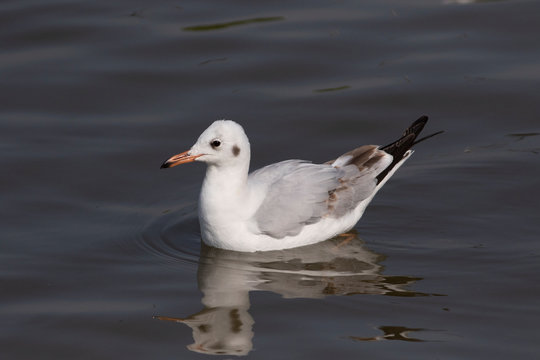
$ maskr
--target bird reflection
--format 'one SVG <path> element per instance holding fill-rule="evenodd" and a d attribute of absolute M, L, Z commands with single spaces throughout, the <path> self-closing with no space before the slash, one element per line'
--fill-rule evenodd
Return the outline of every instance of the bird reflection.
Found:
<path fill-rule="evenodd" d="M 309 246 L 287 250 L 253 253 L 243 253 L 202 246 L 198 270 L 198 285 L 203 294 L 202 300 L 203 310 L 186 318 L 179 318 L 164 316 L 155 316 L 160 320 L 180 322 L 189 326 L 193 332 L 194 343 L 188 346 L 189 350 L 205 354 L 246 355 L 252 348 L 253 328 L 254 320 L 248 311 L 250 306 L 249 291 L 270 291 L 281 295 L 285 298 L 322 298 L 331 295 L 372 294 L 396 296 L 423 296 L 428 294 L 409 291 L 407 286 L 421 278 L 381 275 L 384 266 L 378 264 L 385 258 L 365 248 L 362 241 L 353 232 L 324 242 Z"/>
<path fill-rule="evenodd" d="M 371 337 L 359 337 L 351 336 L 350 339 L 357 341 L 371 341 L 392 340 L 396 340 L 412 342 L 421 342 L 425 341 L 420 339 L 414 338 L 409 336 L 408 333 L 413 332 L 417 332 L 425 330 L 421 328 L 409 328 L 401 326 L 382 326 L 378 328 L 383 331 L 384 335 L 377 336 Z"/>

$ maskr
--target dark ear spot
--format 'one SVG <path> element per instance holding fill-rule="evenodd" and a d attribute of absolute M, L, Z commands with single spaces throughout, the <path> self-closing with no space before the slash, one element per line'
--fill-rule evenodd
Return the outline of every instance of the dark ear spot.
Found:
<path fill-rule="evenodd" d="M 238 156 L 240 152 L 240 148 L 236 145 L 234 145 L 232 149 L 232 152 L 234 156 Z"/>

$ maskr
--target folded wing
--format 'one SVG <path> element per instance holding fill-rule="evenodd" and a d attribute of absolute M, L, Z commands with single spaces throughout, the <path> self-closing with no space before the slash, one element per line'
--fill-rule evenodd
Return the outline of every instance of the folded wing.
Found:
<path fill-rule="evenodd" d="M 266 195 L 254 216 L 254 220 L 260 232 L 276 238 L 281 238 L 297 235 L 306 225 L 318 222 L 324 217 L 340 217 L 353 210 L 361 201 L 370 197 L 374 192 L 377 185 L 377 175 L 383 171 L 392 161 L 392 156 L 380 150 L 377 146 L 367 145 L 354 150 L 343 155 L 334 161 L 323 164 L 314 164 L 310 162 L 298 160 L 291 160 L 278 163 L 260 169 L 251 174 L 249 180 L 253 185 L 265 187 Z"/>

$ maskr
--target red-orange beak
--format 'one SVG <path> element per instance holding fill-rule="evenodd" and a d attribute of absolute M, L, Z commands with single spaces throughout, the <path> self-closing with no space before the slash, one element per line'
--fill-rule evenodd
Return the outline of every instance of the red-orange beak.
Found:
<path fill-rule="evenodd" d="M 185 163 L 192 162 L 197 158 L 205 154 L 193 155 L 188 155 L 189 150 L 185 152 L 181 153 L 173 156 L 164 162 L 161 166 L 161 168 L 168 168 L 176 166 Z"/>

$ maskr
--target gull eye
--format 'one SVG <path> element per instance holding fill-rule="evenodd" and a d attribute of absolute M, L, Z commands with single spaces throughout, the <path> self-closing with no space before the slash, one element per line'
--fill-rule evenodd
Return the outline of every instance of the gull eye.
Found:
<path fill-rule="evenodd" d="M 219 147 L 221 145 L 221 141 L 216 139 L 212 141 L 211 144 L 212 147 L 215 148 Z"/>

